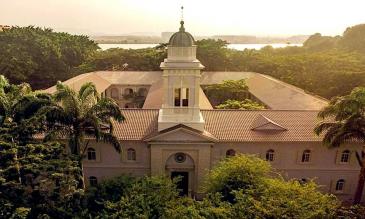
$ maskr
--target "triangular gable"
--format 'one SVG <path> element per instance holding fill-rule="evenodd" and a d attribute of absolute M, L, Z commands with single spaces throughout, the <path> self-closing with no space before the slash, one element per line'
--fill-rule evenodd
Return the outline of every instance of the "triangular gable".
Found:
<path fill-rule="evenodd" d="M 264 116 L 260 114 L 254 121 L 251 126 L 251 130 L 258 131 L 285 131 L 288 130 L 279 124 Z"/>
<path fill-rule="evenodd" d="M 181 124 L 164 130 L 153 136 L 148 136 L 150 137 L 145 138 L 145 141 L 152 142 L 216 142 L 219 140 L 216 138 L 208 132 L 207 133 L 206 131 L 202 132 Z"/>

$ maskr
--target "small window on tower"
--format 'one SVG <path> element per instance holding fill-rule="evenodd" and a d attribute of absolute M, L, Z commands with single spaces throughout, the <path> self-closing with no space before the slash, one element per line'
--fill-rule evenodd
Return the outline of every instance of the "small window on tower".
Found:
<path fill-rule="evenodd" d="M 183 88 L 182 91 L 182 106 L 188 106 L 189 104 L 189 88 Z"/>
<path fill-rule="evenodd" d="M 181 89 L 179 88 L 175 88 L 174 93 L 174 104 L 175 106 L 179 106 L 181 105 L 180 101 L 181 97 Z"/>

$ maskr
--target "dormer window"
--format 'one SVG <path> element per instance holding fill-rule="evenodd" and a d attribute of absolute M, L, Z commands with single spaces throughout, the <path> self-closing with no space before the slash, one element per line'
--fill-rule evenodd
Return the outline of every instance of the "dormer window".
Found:
<path fill-rule="evenodd" d="M 175 88 L 174 93 L 174 106 L 178 106 L 187 107 L 189 106 L 189 88 Z"/>

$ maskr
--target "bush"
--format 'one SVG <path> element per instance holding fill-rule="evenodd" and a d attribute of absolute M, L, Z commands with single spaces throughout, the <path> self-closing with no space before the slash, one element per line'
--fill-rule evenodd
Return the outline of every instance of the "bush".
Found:
<path fill-rule="evenodd" d="M 217 193 L 221 195 L 222 200 L 231 203 L 231 212 L 234 218 L 316 218 L 331 217 L 335 215 L 335 211 L 339 204 L 335 196 L 320 193 L 316 184 L 311 181 L 306 184 L 302 184 L 294 180 L 286 181 L 272 169 L 269 163 L 252 155 L 236 155 L 238 156 L 226 159 L 218 164 L 208 175 L 205 188 L 208 193 L 212 194 Z"/>

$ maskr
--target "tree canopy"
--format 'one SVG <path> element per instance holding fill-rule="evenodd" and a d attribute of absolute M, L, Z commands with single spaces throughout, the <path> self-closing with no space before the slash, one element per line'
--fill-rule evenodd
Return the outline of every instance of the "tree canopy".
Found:
<path fill-rule="evenodd" d="M 98 48 L 97 44 L 89 39 L 87 36 L 79 36 L 66 33 L 60 33 L 54 32 L 50 29 L 30 26 L 28 27 L 14 27 L 0 32 L 0 73 L 4 75 L 13 83 L 19 83 L 26 82 L 32 85 L 34 89 L 46 88 L 53 85 L 59 80 L 63 81 L 74 76 L 73 69 L 83 63 L 95 53 Z"/>

